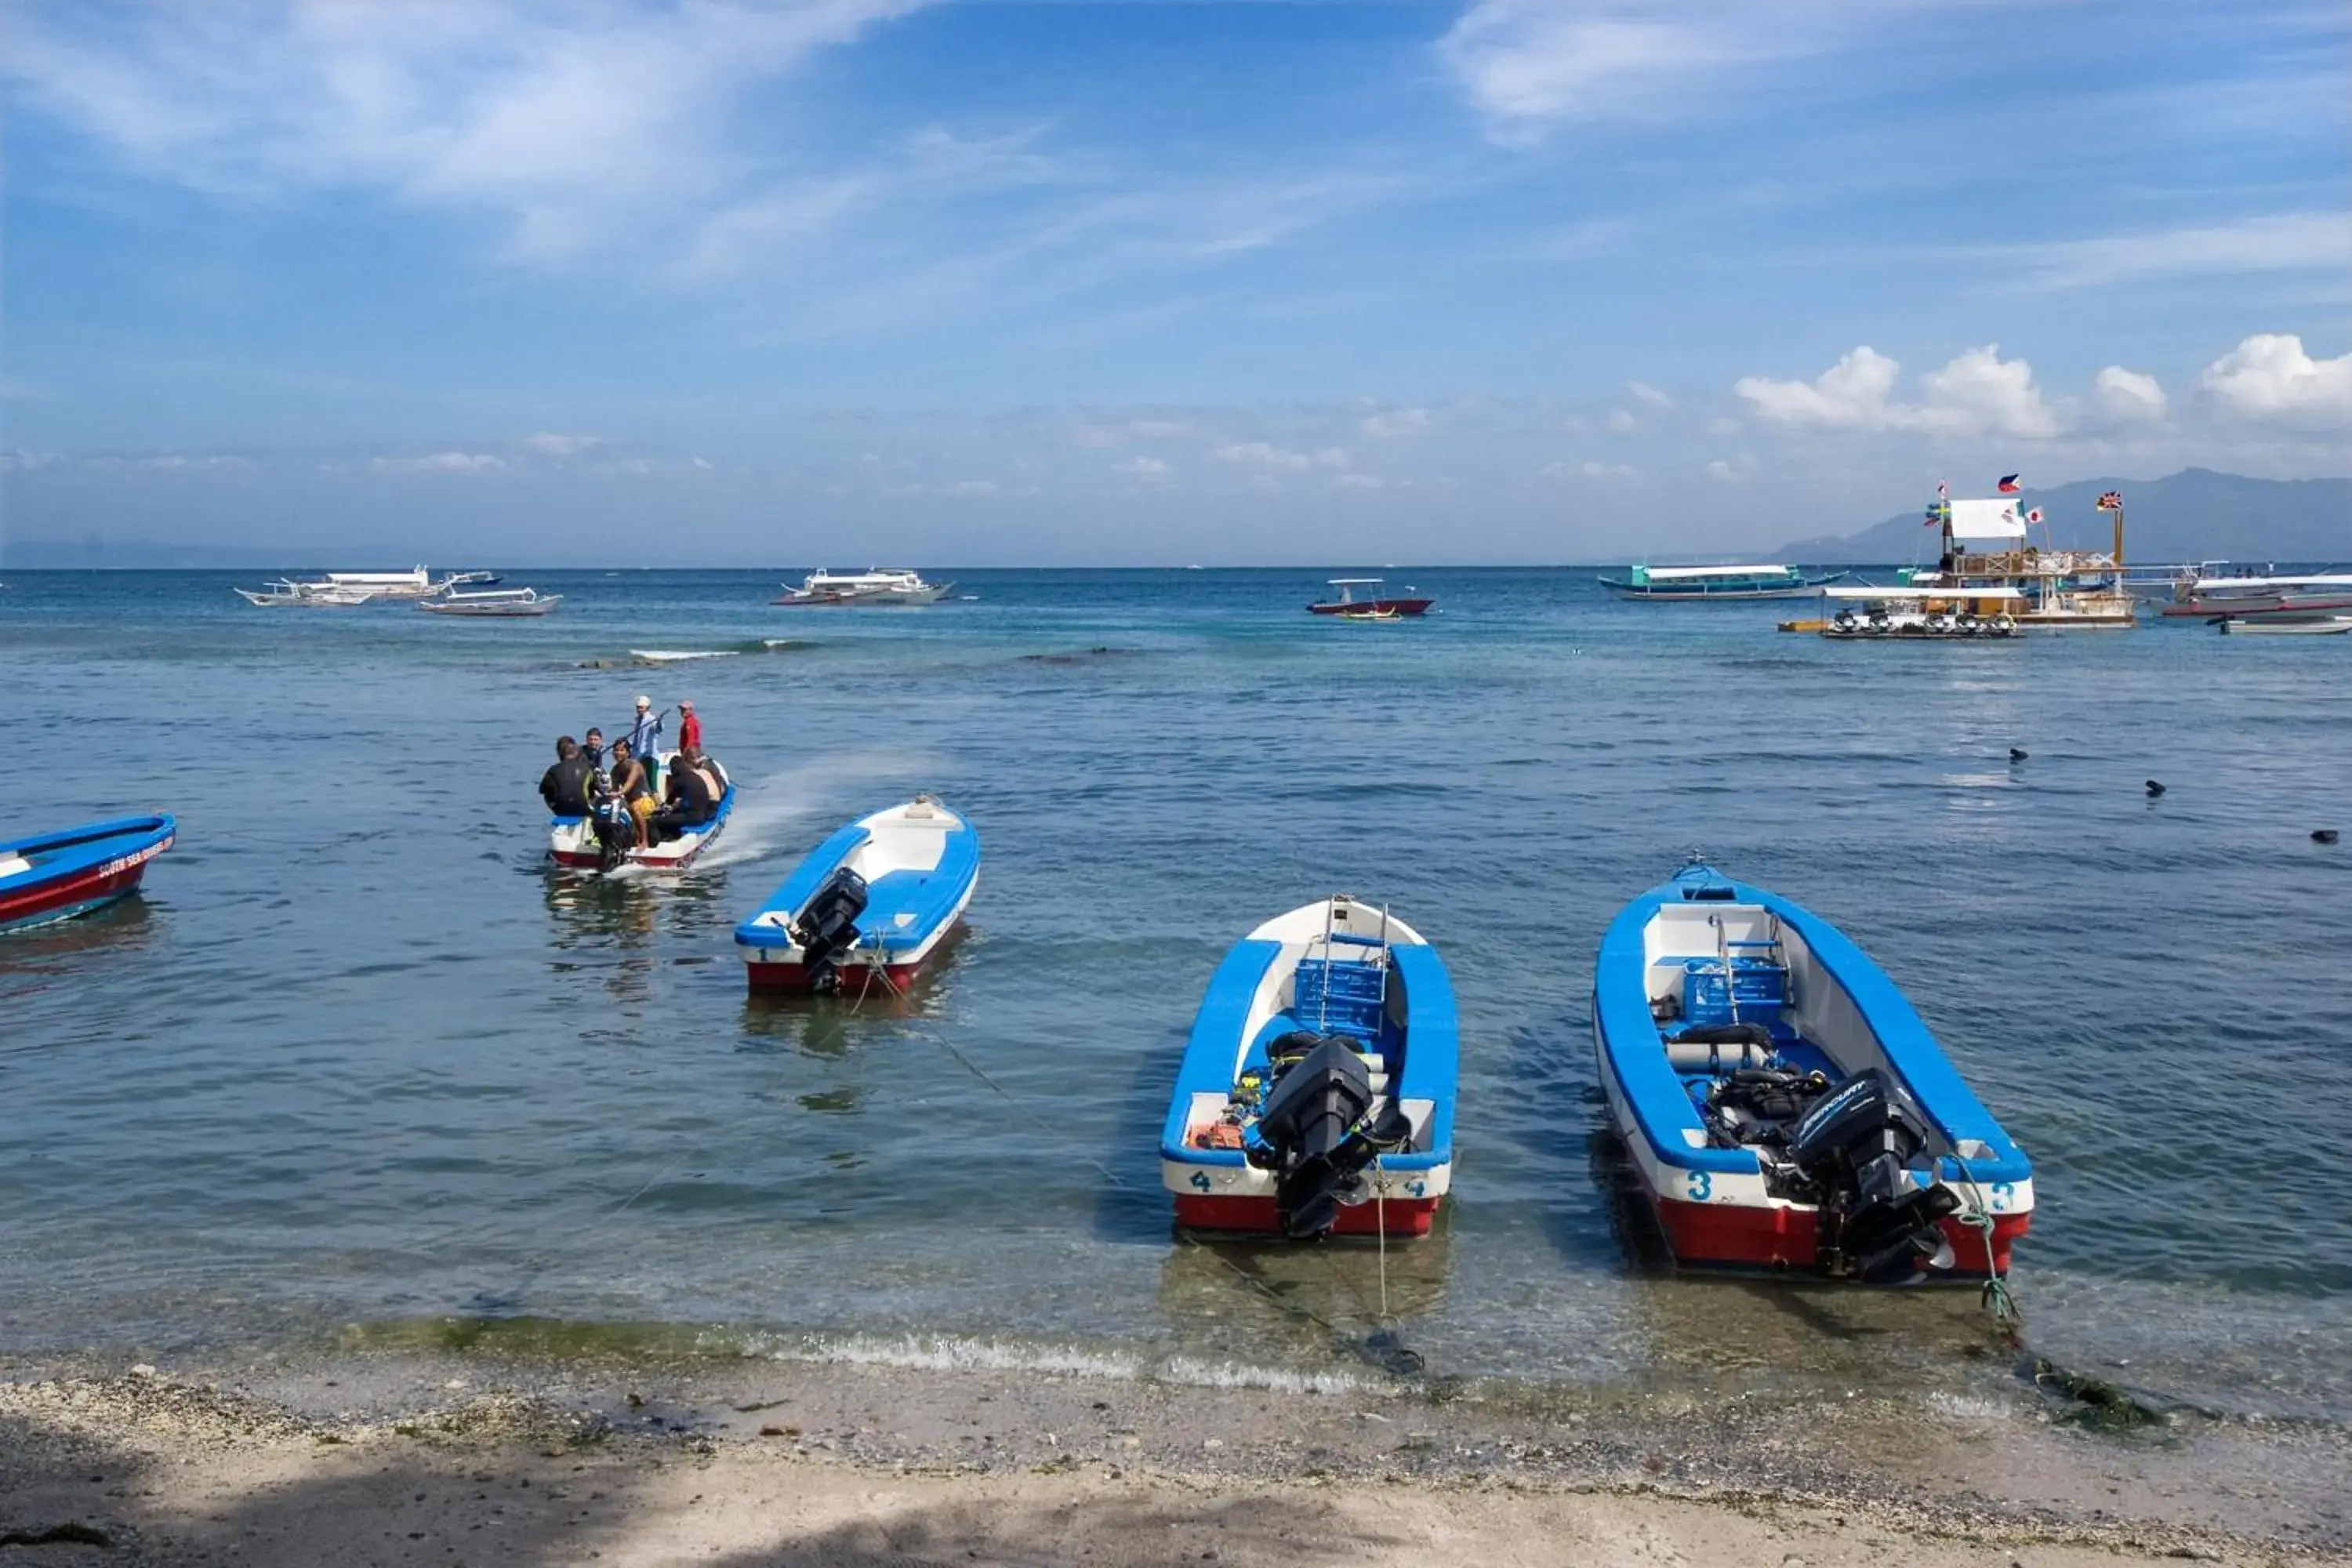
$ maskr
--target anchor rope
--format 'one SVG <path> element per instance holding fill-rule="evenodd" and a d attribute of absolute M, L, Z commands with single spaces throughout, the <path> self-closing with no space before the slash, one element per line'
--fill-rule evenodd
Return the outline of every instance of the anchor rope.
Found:
<path fill-rule="evenodd" d="M 1979 1299 L 1999 1324 L 2011 1325 L 2022 1320 L 2011 1288 L 1997 1268 L 1994 1243 L 1995 1220 L 1981 1200 L 1981 1187 L 1965 1158 L 1954 1148 L 1952 1157 L 1967 1184 L 1964 1206 L 1958 1218 L 1965 1227 L 1978 1231 L 1984 1245 L 1988 1276 Z"/>

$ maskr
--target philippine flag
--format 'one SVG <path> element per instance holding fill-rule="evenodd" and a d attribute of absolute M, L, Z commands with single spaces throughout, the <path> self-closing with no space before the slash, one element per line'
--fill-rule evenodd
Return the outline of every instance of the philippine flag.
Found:
<path fill-rule="evenodd" d="M 2012 474 L 2003 478 L 1999 481 L 1998 491 L 2002 494 L 2011 494 L 2019 493 L 2021 488 L 2019 484 L 2019 475 Z"/>

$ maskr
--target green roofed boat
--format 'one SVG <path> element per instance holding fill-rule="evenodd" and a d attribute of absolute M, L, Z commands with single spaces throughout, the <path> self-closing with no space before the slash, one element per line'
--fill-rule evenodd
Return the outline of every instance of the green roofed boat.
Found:
<path fill-rule="evenodd" d="M 1799 567 L 1778 563 L 1675 566 L 1633 565 L 1622 578 L 1602 575 L 1600 582 L 1622 598 L 1653 600 L 1756 600 L 1796 597 L 1843 578 L 1849 574 L 1839 572 L 1807 576 Z"/>

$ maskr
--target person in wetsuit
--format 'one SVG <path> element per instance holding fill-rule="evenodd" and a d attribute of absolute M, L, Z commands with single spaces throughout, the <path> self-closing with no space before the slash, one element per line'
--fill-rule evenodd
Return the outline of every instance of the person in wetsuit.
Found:
<path fill-rule="evenodd" d="M 586 816 L 592 813 L 591 785 L 595 771 L 574 739 L 567 735 L 556 742 L 557 762 L 545 772 L 540 784 L 540 793 L 551 814 L 560 816 Z"/>
<path fill-rule="evenodd" d="M 683 830 L 705 826 L 715 814 L 719 795 L 709 774 L 695 764 L 695 754 L 682 750 L 667 774 L 665 791 L 667 805 L 651 818 L 651 824 L 660 837 L 675 837 Z"/>

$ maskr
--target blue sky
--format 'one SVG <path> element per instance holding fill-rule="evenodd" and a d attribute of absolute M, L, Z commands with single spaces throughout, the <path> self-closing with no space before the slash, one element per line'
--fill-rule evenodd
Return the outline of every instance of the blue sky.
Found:
<path fill-rule="evenodd" d="M 2352 12 L 2340 4 L 2004 4 L 1998 0 L 1334 0 L 1322 4 L 805 0 L 762 5 L 209 0 L 205 5 L 19 1 L 0 14 L 6 104 L 0 530 L 23 540 L 107 536 L 636 563 L 1540 561 L 1762 547 L 1904 510 L 1948 475 L 1961 494 L 2014 469 L 2036 483 L 2206 465 L 2285 478 L 2347 472 L 2352 436 Z"/>

